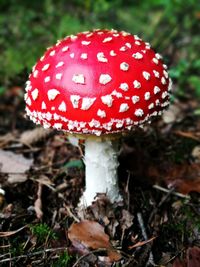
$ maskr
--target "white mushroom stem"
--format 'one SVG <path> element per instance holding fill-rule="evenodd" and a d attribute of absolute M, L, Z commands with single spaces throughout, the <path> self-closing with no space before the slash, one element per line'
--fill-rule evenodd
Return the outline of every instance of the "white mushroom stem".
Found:
<path fill-rule="evenodd" d="M 85 191 L 81 199 L 81 205 L 87 206 L 91 205 L 98 193 L 106 193 L 109 199 L 113 202 L 121 200 L 121 196 L 119 194 L 117 174 L 118 161 L 117 158 L 117 149 L 115 145 L 112 141 L 98 141 L 87 139 L 85 142 L 85 155 L 84 159 L 86 171 L 85 170 L 86 182 Z"/>

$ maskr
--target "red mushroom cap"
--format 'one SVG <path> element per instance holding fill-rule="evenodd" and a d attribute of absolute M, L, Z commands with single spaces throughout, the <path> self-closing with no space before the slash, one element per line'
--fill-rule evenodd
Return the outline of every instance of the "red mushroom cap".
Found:
<path fill-rule="evenodd" d="M 46 51 L 43 57 L 35 65 L 27 83 L 25 98 L 27 115 L 36 123 L 41 124 L 46 128 L 51 127 L 73 133 L 93 134 L 97 135 L 121 132 L 136 125 L 141 125 L 152 117 L 162 114 L 162 111 L 169 105 L 169 92 L 171 89 L 171 81 L 168 74 L 166 65 L 163 64 L 161 56 L 152 50 L 149 43 L 144 42 L 136 36 L 123 31 L 119 32 L 115 30 L 93 30 L 95 31 L 79 33 L 74 36 L 68 36 Z"/>

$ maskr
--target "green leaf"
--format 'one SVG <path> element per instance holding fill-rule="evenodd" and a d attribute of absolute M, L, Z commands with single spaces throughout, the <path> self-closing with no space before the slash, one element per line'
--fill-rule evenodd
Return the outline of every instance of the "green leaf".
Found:
<path fill-rule="evenodd" d="M 200 77 L 196 76 L 192 75 L 194 76 L 190 76 L 189 78 L 189 82 L 194 90 L 195 90 L 195 92 L 199 97 L 200 95 Z"/>

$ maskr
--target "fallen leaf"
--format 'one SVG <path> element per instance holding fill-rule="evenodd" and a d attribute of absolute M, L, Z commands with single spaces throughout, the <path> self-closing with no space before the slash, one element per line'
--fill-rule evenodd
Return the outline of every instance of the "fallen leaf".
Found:
<path fill-rule="evenodd" d="M 10 151 L 8 151 L 0 150 L 0 172 L 3 173 L 8 174 L 8 183 L 18 183 L 26 181 L 27 177 L 27 175 L 25 172 L 29 170 L 33 162 L 33 159 L 28 159 L 24 157 L 24 156 L 20 154 L 16 154 Z"/>
<path fill-rule="evenodd" d="M 187 249 L 187 267 L 199 267 L 200 265 L 200 248 L 196 247 L 191 247 Z"/>
<path fill-rule="evenodd" d="M 156 166 L 150 166 L 148 170 L 148 175 L 154 179 L 159 185 L 161 182 L 165 182 L 167 184 L 168 188 L 175 188 L 175 190 L 183 194 L 188 194 L 193 191 L 198 192 L 200 192 L 200 164 L 196 163 L 190 163 L 186 162 L 183 164 L 173 164 L 166 169 L 159 168 Z"/>
<path fill-rule="evenodd" d="M 193 191 L 198 192 L 200 192 L 200 165 L 195 163 L 191 164 L 186 163 L 181 165 L 176 165 L 171 169 L 167 175 L 166 180 L 167 183 L 169 187 L 175 187 L 175 189 L 183 194 L 187 194 Z"/>
<path fill-rule="evenodd" d="M 22 133 L 19 139 L 19 142 L 28 146 L 29 146 L 41 140 L 46 138 L 46 137 L 53 131 L 49 129 L 45 129 L 41 127 L 37 127 L 32 130 L 29 130 Z"/>
<path fill-rule="evenodd" d="M 85 220 L 78 223 L 72 224 L 68 231 L 68 235 L 73 245 L 73 246 L 77 247 L 78 246 L 82 246 L 96 250 L 97 249 L 106 249 L 108 254 L 108 256 L 111 262 L 120 260 L 121 256 L 119 252 L 113 248 L 109 241 L 109 235 L 105 234 L 103 226 L 102 226 L 98 223 L 94 221 Z"/>
<path fill-rule="evenodd" d="M 173 263 L 172 267 L 186 267 L 186 264 L 178 258 L 176 258 Z"/>
<path fill-rule="evenodd" d="M 133 223 L 134 216 L 127 210 L 123 209 L 122 212 L 122 219 L 121 217 L 120 222 L 122 226 L 121 226 L 123 230 L 125 230 L 131 227 Z"/>

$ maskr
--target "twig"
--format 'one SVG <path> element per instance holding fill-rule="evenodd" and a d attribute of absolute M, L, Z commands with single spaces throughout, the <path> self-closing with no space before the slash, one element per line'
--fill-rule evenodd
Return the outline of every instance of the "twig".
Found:
<path fill-rule="evenodd" d="M 146 240 L 148 240 L 148 238 L 144 224 L 143 217 L 142 219 L 142 215 L 139 211 L 137 214 L 137 218 L 142 234 L 143 238 Z M 153 254 L 152 251 L 150 251 L 149 256 L 148 262 L 147 262 L 146 266 L 153 265 L 153 266 L 157 266 L 154 262 Z"/>
<path fill-rule="evenodd" d="M 19 232 L 28 226 L 26 225 L 16 230 L 4 232 L 0 232 L 0 238 L 3 237 L 1 238 L 8 237 L 15 234 Z"/>
<path fill-rule="evenodd" d="M 130 211 L 130 197 L 129 186 L 131 173 L 129 172 L 128 171 L 128 176 L 126 185 L 125 190 L 125 191 L 127 194 L 127 210 Z"/>
<path fill-rule="evenodd" d="M 42 205 L 42 189 L 43 185 L 40 183 L 38 183 L 37 199 L 36 200 L 34 203 L 34 207 L 36 214 L 37 218 L 40 220 L 41 220 L 43 216 Z"/>
<path fill-rule="evenodd" d="M 158 185 L 154 184 L 156 185 L 153 185 L 153 189 L 154 188 L 163 192 L 168 193 L 172 190 L 168 189 L 167 189 Z M 186 195 L 176 192 L 175 193 L 174 191 L 170 193 L 176 196 L 190 200 L 190 196 Z"/>
<path fill-rule="evenodd" d="M 173 261 L 177 256 L 185 250 L 185 248 L 183 248 L 183 249 L 179 251 L 172 257 L 164 263 L 165 266 L 169 263 Z"/>
<path fill-rule="evenodd" d="M 167 192 L 165 193 L 167 193 L 161 200 L 157 206 L 157 208 L 156 206 L 152 212 L 149 217 L 148 222 L 149 224 L 152 220 L 153 216 L 157 213 L 159 209 L 162 205 L 169 197 L 174 191 L 174 188 L 172 188 Z"/>
<path fill-rule="evenodd" d="M 80 219 L 74 215 L 69 207 L 65 204 L 63 205 L 64 207 L 67 211 L 70 217 L 71 217 L 75 220 L 73 221 L 80 222 Z"/>
<path fill-rule="evenodd" d="M 46 249 L 44 250 L 35 252 L 26 254 L 27 255 L 22 255 L 14 257 L 1 260 L 0 263 L 9 262 L 17 260 L 24 258 L 31 258 L 31 257 L 39 255 L 44 253 L 53 252 L 59 251 L 66 250 L 66 247 L 59 247 L 57 248 Z"/>

